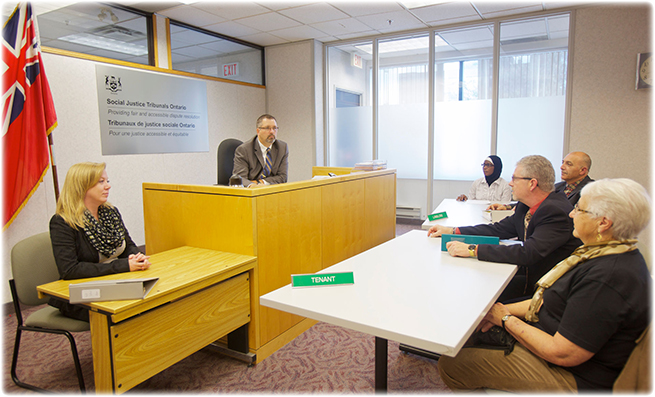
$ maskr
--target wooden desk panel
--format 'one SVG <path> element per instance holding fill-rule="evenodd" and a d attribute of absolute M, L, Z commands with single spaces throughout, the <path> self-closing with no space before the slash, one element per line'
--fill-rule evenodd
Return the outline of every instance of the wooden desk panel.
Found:
<path fill-rule="evenodd" d="M 254 297 L 252 292 L 256 287 L 256 257 L 185 246 L 151 256 L 152 267 L 142 272 L 116 274 L 81 280 L 60 280 L 36 287 L 40 297 L 47 296 L 68 300 L 69 284 L 95 280 L 119 280 L 140 277 L 159 277 L 158 281 L 145 299 L 84 303 L 89 309 L 95 383 L 97 393 L 116 392 L 120 394 L 232 331 L 251 321 Z"/>
<path fill-rule="evenodd" d="M 256 354 L 259 362 L 311 326 L 315 322 L 270 308 L 260 307 L 258 297 L 290 283 L 290 274 L 313 273 L 395 237 L 395 222 L 396 174 L 395 169 L 343 175 L 332 178 L 288 183 L 248 189 L 219 186 L 203 186 L 172 184 L 144 183 L 143 188 L 146 246 L 149 254 L 184 244 L 217 250 L 257 256 L 258 266 L 254 279 L 255 288 L 250 333 L 250 351 Z M 320 166 L 313 171 L 321 173 Z"/>
<path fill-rule="evenodd" d="M 322 252 L 321 241 L 321 187 L 316 187 L 290 192 L 282 192 L 277 194 L 258 197 L 256 201 L 257 213 L 257 242 L 259 263 L 262 263 L 259 273 L 259 295 L 266 293 L 291 283 L 290 274 L 313 273 L 320 270 Z M 267 343 L 302 320 L 302 317 L 268 308 L 260 307 L 260 336 L 262 343 Z"/>

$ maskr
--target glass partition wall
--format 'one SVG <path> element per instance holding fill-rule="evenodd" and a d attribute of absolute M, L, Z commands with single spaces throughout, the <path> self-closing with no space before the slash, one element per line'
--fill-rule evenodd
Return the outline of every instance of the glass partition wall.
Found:
<path fill-rule="evenodd" d="M 562 158 L 564 147 L 568 62 L 569 12 L 525 19 L 501 21 L 372 39 L 364 42 L 327 46 L 327 114 L 328 166 L 351 167 L 357 162 L 375 159 L 387 160 L 388 167 L 398 170 L 397 203 L 399 207 L 420 208 L 423 220 L 444 198 L 453 198 L 468 191 L 472 181 L 483 176 L 481 164 L 486 156 L 496 153 L 503 161 L 503 178 L 509 179 L 519 158 L 531 154 L 539 154 L 549 158 L 557 171 Z"/>

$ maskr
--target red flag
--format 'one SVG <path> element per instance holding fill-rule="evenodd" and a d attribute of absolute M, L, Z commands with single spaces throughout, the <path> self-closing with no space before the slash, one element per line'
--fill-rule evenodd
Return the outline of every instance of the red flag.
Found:
<path fill-rule="evenodd" d="M 47 137 L 57 125 L 57 117 L 42 62 L 36 17 L 32 13 L 32 9 L 30 3 L 20 3 L 3 27 L 3 39 L 2 58 L 4 63 L 2 80 L 3 84 L 2 111 L 3 143 L 3 230 L 12 222 L 42 181 L 49 164 L 49 151 Z"/>

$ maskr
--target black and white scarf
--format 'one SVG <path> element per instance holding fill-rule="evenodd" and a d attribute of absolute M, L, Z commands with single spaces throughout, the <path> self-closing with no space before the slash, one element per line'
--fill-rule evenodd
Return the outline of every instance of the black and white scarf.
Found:
<path fill-rule="evenodd" d="M 85 233 L 94 248 L 106 257 L 111 257 L 122 244 L 125 234 L 124 226 L 117 210 L 113 208 L 104 206 L 98 207 L 98 220 L 96 220 L 88 210 L 85 213 L 86 220 L 84 230 Z"/>

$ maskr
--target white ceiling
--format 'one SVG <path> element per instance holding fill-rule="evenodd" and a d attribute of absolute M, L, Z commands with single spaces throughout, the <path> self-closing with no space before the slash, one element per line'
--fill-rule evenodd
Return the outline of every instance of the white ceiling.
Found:
<path fill-rule="evenodd" d="M 262 0 L 257 2 L 241 1 L 203 1 L 186 4 L 179 2 L 121 1 L 116 3 L 151 12 L 194 26 L 263 46 L 313 39 L 326 43 L 336 41 L 400 31 L 432 27 L 461 22 L 479 21 L 499 17 L 580 5 L 588 2 L 582 1 L 572 2 L 510 1 L 500 2 L 478 1 L 472 2 L 454 1 L 414 8 L 411 3 L 370 1 L 291 2 Z M 36 15 L 75 3 L 51 3 L 38 1 L 33 3 Z"/>

